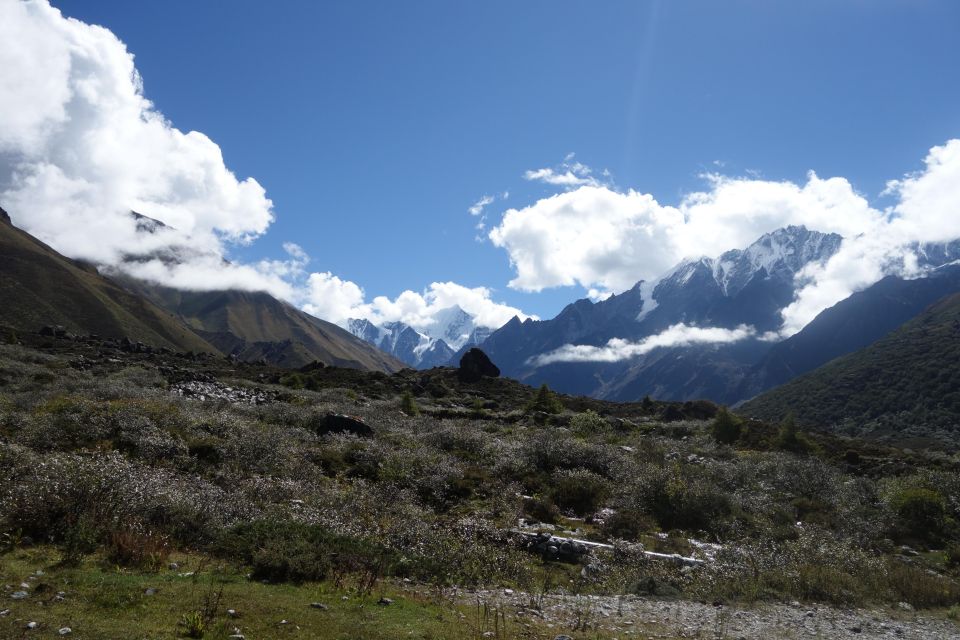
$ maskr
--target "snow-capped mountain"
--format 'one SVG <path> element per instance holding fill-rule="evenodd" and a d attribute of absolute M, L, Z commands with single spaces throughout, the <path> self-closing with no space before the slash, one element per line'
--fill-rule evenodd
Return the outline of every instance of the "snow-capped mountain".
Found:
<path fill-rule="evenodd" d="M 646 394 L 673 399 L 707 397 L 728 402 L 735 391 L 729 385 L 770 348 L 770 343 L 755 337 L 729 345 L 657 349 L 637 358 L 612 362 L 556 362 L 542 365 L 536 357 L 568 345 L 604 346 L 612 339 L 636 342 L 658 334 L 679 323 L 697 327 L 733 329 L 745 324 L 755 330 L 757 337 L 779 328 L 782 322 L 781 310 L 792 302 L 796 293 L 795 275 L 811 263 L 823 263 L 838 251 L 843 238 L 793 225 L 764 235 L 746 248 L 728 251 L 716 258 L 702 257 L 685 260 L 654 282 L 640 282 L 627 291 L 596 303 L 586 298 L 569 305 L 553 320 L 521 322 L 516 318 L 492 334 L 481 346 L 505 374 L 535 385 L 545 382 L 564 392 L 627 400 L 641 398 Z"/>
<path fill-rule="evenodd" d="M 387 322 L 379 326 L 365 319 L 352 319 L 348 321 L 348 331 L 415 368 L 424 369 L 448 364 L 459 349 L 478 344 L 490 335 L 491 329 L 477 326 L 474 317 L 456 305 L 439 311 L 434 316 L 435 322 L 421 332 L 402 322 Z"/>

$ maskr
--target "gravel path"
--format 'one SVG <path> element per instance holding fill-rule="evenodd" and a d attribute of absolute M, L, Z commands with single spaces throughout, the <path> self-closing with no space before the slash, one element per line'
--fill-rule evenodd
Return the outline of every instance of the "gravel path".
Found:
<path fill-rule="evenodd" d="M 710 605 L 687 601 L 667 601 L 630 596 L 616 597 L 592 596 L 545 596 L 537 603 L 537 596 L 506 591 L 482 591 L 465 595 L 470 603 L 478 601 L 516 613 L 518 620 L 535 619 L 560 635 L 612 638 L 691 638 L 733 640 L 814 639 L 854 639 L 879 638 L 929 640 L 960 638 L 960 625 L 947 619 L 913 611 L 909 609 L 840 609 L 822 606 L 806 606 L 799 604 L 767 604 L 746 608 Z"/>

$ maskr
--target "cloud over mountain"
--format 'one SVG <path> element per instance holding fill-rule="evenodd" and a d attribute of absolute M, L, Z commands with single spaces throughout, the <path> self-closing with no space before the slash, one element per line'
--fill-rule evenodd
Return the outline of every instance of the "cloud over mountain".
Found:
<path fill-rule="evenodd" d="M 558 362 L 596 362 L 611 363 L 629 359 L 646 354 L 658 348 L 683 347 L 701 344 L 720 344 L 736 342 L 749 338 L 757 337 L 757 331 L 752 327 L 742 325 L 732 329 L 690 326 L 680 322 L 661 332 L 638 341 L 630 341 L 618 338 L 610 339 L 604 346 L 578 345 L 567 344 L 547 353 L 536 356 L 530 360 L 530 364 L 538 367 Z"/>
<path fill-rule="evenodd" d="M 630 189 L 623 192 L 607 185 L 585 184 L 539 200 L 525 207 L 508 209 L 488 236 L 495 246 L 505 249 L 516 274 L 509 286 L 524 291 L 540 291 L 548 287 L 580 285 L 598 299 L 608 292 L 622 292 L 638 281 L 655 279 L 685 258 L 702 255 L 716 257 L 726 250 L 742 247 L 761 235 L 789 225 L 802 225 L 818 231 L 838 233 L 845 238 L 840 252 L 824 265 L 816 265 L 799 275 L 803 287 L 793 305 L 784 310 L 784 334 L 799 330 L 820 311 L 887 275 L 916 275 L 911 242 L 943 242 L 960 236 L 960 140 L 952 140 L 930 150 L 923 170 L 890 183 L 887 191 L 899 200 L 893 207 L 877 209 L 844 177 L 821 178 L 811 171 L 804 184 L 707 174 L 708 189 L 686 195 L 676 206 L 662 204 L 652 195 Z"/>
<path fill-rule="evenodd" d="M 327 272 L 308 273 L 309 256 L 296 244 L 284 244 L 287 258 L 246 264 L 227 260 L 232 246 L 249 243 L 266 232 L 274 218 L 273 206 L 263 187 L 252 177 L 240 179 L 226 167 L 220 147 L 202 132 L 178 130 L 147 98 L 131 52 L 110 30 L 65 17 L 45 0 L 0 3 L 0 177 L 0 200 L 18 225 L 64 254 L 165 285 L 192 290 L 235 289 L 266 291 L 337 323 L 352 317 L 404 321 L 418 327 L 431 323 L 430 312 L 455 303 L 476 316 L 479 325 L 494 327 L 523 312 L 491 301 L 489 289 L 464 287 L 450 282 L 433 284 L 423 294 L 407 290 L 393 300 L 381 296 L 368 303 L 360 286 Z M 131 210 L 162 222 L 143 233 Z"/>

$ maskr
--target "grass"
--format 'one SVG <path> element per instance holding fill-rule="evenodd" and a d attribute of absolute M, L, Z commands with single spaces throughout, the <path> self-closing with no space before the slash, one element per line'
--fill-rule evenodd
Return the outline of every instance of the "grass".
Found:
<path fill-rule="evenodd" d="M 227 638 L 237 630 L 248 638 L 310 637 L 320 639 L 475 638 L 466 616 L 475 614 L 469 608 L 434 602 L 427 596 L 403 589 L 401 584 L 388 584 L 366 596 L 348 588 L 337 589 L 326 583 L 284 584 L 265 584 L 247 579 L 242 569 L 212 563 L 208 557 L 193 555 L 173 556 L 180 566 L 177 570 L 154 573 L 122 570 L 106 565 L 101 557 L 94 557 L 73 568 L 58 566 L 59 554 L 51 547 L 14 551 L 0 557 L 0 583 L 18 585 L 26 579 L 34 586 L 28 599 L 13 602 L 7 594 L 2 608 L 10 608 L 10 614 L 0 618 L 0 638 L 54 637 L 59 629 L 68 625 L 76 638 L 105 639 L 143 637 L 157 640 L 188 637 L 184 621 L 203 612 L 207 600 L 214 599 L 221 589 L 220 604 L 202 637 L 212 639 Z M 38 621 L 40 630 L 27 632 L 27 621 Z M 390 606 L 377 605 L 380 596 L 394 600 Z M 239 617 L 228 617 L 226 609 L 235 609 Z M 313 602 L 323 603 L 328 609 L 311 608 Z M 54 598 L 59 591 L 66 592 L 62 602 Z M 28 580 L 39 568 L 44 575 Z M 539 638 L 538 630 L 524 637 Z M 147 596 L 148 588 L 156 592 Z"/>

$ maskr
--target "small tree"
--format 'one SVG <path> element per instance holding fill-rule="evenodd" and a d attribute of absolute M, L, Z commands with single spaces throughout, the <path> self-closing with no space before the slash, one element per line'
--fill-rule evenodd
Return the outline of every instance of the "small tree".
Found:
<path fill-rule="evenodd" d="M 412 393 L 408 390 L 401 395 L 401 412 L 409 416 L 419 416 L 420 410 Z"/>
<path fill-rule="evenodd" d="M 742 423 L 740 419 L 729 412 L 726 407 L 721 407 L 711 427 L 712 435 L 718 443 L 725 444 L 732 444 L 738 440 L 742 431 Z"/>
<path fill-rule="evenodd" d="M 558 414 L 562 412 L 564 408 L 561 402 L 545 383 L 542 384 L 537 393 L 527 407 L 527 412 L 530 413 L 540 412 L 550 414 Z"/>
<path fill-rule="evenodd" d="M 776 445 L 779 449 L 796 453 L 808 453 L 812 450 L 813 446 L 809 440 L 799 431 L 794 414 L 791 412 L 786 417 L 781 424 L 779 433 L 776 441 Z"/>

